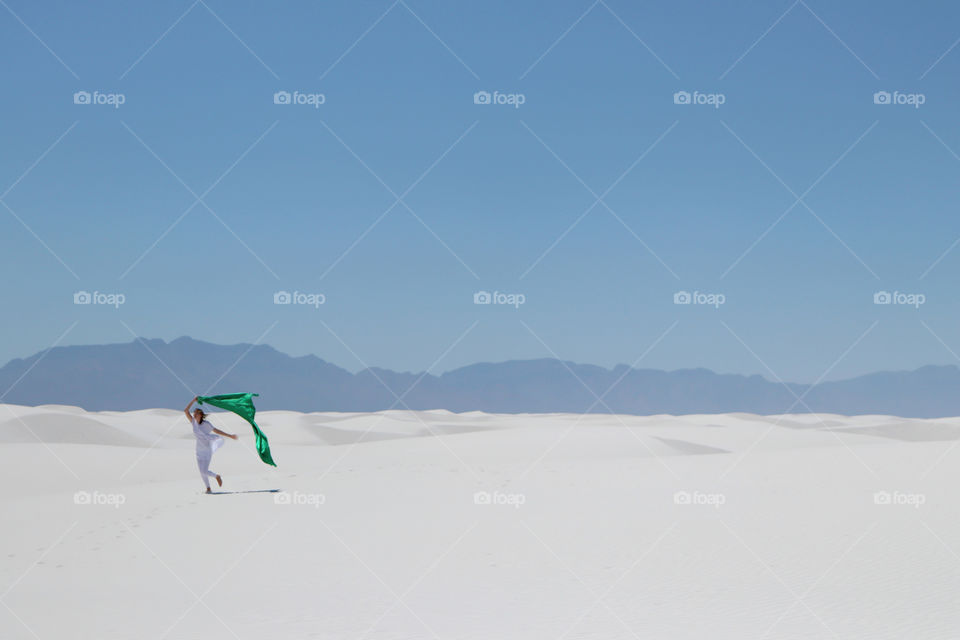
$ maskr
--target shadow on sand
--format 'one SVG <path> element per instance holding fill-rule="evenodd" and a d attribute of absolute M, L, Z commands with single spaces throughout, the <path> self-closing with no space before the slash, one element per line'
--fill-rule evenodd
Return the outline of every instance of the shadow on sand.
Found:
<path fill-rule="evenodd" d="M 213 491 L 208 494 L 203 495 L 227 495 L 240 494 L 263 493 L 276 493 L 280 492 L 280 489 L 264 489 L 260 490 L 232 491 Z"/>

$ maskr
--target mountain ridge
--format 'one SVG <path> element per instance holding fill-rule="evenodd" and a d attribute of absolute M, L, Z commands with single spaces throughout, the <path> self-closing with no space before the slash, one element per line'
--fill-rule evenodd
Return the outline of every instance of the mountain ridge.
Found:
<path fill-rule="evenodd" d="M 390 408 L 445 409 L 458 412 L 478 410 L 494 413 L 569 412 L 574 413 L 678 414 L 744 412 L 766 414 L 815 411 L 853 415 L 875 413 L 927 418 L 960 415 L 960 369 L 954 365 L 927 365 L 911 371 L 883 371 L 816 385 L 771 381 L 758 374 L 723 374 L 702 367 L 671 370 L 634 369 L 620 363 L 611 369 L 550 358 L 475 363 L 439 374 L 424 372 L 399 372 L 372 366 L 353 373 L 312 354 L 291 357 L 269 345 L 245 343 L 221 345 L 182 336 L 168 342 L 157 338 L 140 338 L 124 343 L 54 347 L 25 358 L 12 359 L 0 369 L 1 401 L 23 405 L 68 404 L 91 410 L 132 410 L 150 408 L 180 408 L 191 395 L 248 390 L 260 393 L 258 408 L 304 411 L 376 411 Z"/>

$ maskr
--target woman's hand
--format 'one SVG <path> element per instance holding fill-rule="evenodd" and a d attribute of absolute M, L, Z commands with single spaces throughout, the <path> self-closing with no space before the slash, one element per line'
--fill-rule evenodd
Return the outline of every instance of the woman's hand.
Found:
<path fill-rule="evenodd" d="M 229 436 L 232 440 L 238 440 L 238 436 L 235 434 L 233 434 Z"/>

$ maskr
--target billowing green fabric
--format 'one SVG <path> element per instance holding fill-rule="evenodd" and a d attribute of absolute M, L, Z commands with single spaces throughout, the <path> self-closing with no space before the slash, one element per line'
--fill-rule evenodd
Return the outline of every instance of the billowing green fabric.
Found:
<path fill-rule="evenodd" d="M 273 466 L 277 466 L 272 458 L 267 437 L 260 429 L 254 419 L 256 410 L 254 406 L 252 398 L 259 394 L 251 393 L 236 393 L 211 396 L 200 396 L 196 399 L 200 405 L 206 403 L 216 407 L 230 411 L 238 415 L 248 422 L 252 427 L 255 435 L 257 451 L 262 461 Z"/>

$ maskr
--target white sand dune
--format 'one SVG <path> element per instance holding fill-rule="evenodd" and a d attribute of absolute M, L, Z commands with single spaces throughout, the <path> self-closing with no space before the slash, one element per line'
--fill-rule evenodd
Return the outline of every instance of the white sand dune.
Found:
<path fill-rule="evenodd" d="M 549 414 L 499 415 L 437 411 L 391 411 L 372 414 L 267 412 L 257 415 L 280 467 L 268 467 L 257 459 L 249 426 L 234 415 L 214 413 L 213 424 L 242 436 L 216 453 L 213 466 L 226 481 L 218 495 L 202 496 L 189 426 L 177 410 L 89 413 L 75 407 L 0 405 L 0 474 L 4 520 L 0 535 L 0 639 L 75 638 L 466 638 L 953 638 L 960 627 L 960 526 L 958 500 L 960 420 L 907 420 L 890 416 L 789 415 L 630 416 Z"/>
<path fill-rule="evenodd" d="M 60 413 L 52 412 L 22 414 L 0 422 L 0 444 L 15 443 L 35 443 L 38 439 L 44 442 L 92 444 L 115 446 L 146 446 L 150 444 L 144 439 L 139 439 L 112 427 L 102 421 L 73 413 Z"/>

